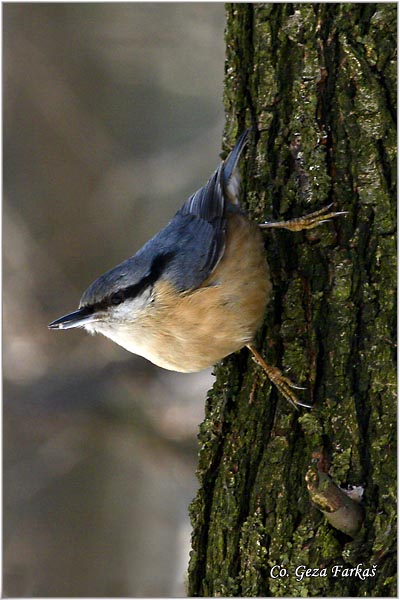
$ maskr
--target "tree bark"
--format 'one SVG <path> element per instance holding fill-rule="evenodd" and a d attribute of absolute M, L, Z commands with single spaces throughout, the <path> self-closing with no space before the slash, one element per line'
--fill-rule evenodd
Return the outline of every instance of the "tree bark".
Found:
<path fill-rule="evenodd" d="M 188 588 L 189 596 L 396 596 L 396 373 L 395 369 L 396 195 L 396 4 L 305 3 L 227 4 L 225 105 L 227 117 L 226 150 L 245 127 L 253 125 L 258 129 L 244 161 L 244 201 L 252 218 L 258 222 L 293 218 L 335 202 L 335 209 L 349 212 L 309 232 L 265 231 L 265 244 L 274 290 L 256 345 L 269 364 L 278 366 L 304 389 L 297 396 L 313 408 L 295 411 L 271 385 L 245 348 L 216 367 L 216 382 L 207 399 L 205 419 L 200 428 L 199 491 L 190 509 L 193 529 Z M 360 506 L 351 501 L 350 530 L 334 519 L 338 505 L 329 496 L 324 480 L 340 495 L 337 485 L 363 486 L 362 525 L 359 529 Z M 320 569 L 317 576 L 295 574 L 300 565 Z M 364 580 L 357 572 L 343 571 L 359 565 L 370 570 Z"/>

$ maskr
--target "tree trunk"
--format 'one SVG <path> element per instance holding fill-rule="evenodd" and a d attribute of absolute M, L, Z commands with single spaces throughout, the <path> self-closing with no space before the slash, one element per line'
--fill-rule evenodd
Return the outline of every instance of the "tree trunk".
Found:
<path fill-rule="evenodd" d="M 278 366 L 304 389 L 297 396 L 313 408 L 296 411 L 277 393 L 245 348 L 216 367 L 216 382 L 207 399 L 205 420 L 200 428 L 199 491 L 191 507 L 193 530 L 188 592 L 192 596 L 396 596 L 396 446 L 395 297 L 396 267 L 396 4 L 276 3 L 272 4 L 227 4 L 225 107 L 228 119 L 226 148 L 230 150 L 238 133 L 251 124 L 258 130 L 244 160 L 244 195 L 250 215 L 258 222 L 293 218 L 336 202 L 335 209 L 349 212 L 308 232 L 293 233 L 282 230 L 266 230 L 265 243 L 274 290 L 256 345 L 269 364 Z M 360 506 L 335 486 L 363 486 L 364 494 Z M 302 565 L 318 570 L 301 577 Z M 344 519 L 335 517 L 348 510 Z"/>

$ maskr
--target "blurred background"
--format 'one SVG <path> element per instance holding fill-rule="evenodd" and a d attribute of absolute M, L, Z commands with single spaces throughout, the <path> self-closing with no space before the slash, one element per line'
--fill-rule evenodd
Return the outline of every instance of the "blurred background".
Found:
<path fill-rule="evenodd" d="M 4 3 L 3 8 L 3 122 L 4 138 L 3 241 L 4 505 L 3 596 L 25 597 L 46 596 L 184 596 L 190 537 L 188 506 L 196 492 L 197 432 L 203 414 L 206 391 L 213 383 L 211 372 L 188 375 L 164 371 L 99 336 L 92 337 L 81 331 L 49 331 L 46 323 L 76 308 L 83 290 L 99 275 L 132 254 L 170 219 L 186 198 L 206 181 L 219 161 L 223 123 L 222 87 L 224 72 L 224 7 L 222 3 Z"/>

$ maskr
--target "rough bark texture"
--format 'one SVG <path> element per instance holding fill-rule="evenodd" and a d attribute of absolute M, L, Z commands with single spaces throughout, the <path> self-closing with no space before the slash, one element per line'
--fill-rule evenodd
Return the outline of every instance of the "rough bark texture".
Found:
<path fill-rule="evenodd" d="M 217 380 L 207 399 L 206 416 L 200 431 L 199 491 L 191 507 L 193 532 L 188 591 L 191 596 L 390 596 L 396 595 L 396 375 L 395 371 L 396 193 L 396 4 L 293 4 L 227 4 L 227 46 L 225 103 L 228 123 L 226 149 L 231 148 L 238 132 L 252 124 L 259 130 L 245 160 L 245 196 L 249 212 L 256 221 L 286 219 L 315 210 L 333 202 L 350 213 L 309 232 L 266 231 L 265 244 L 275 292 L 256 343 L 269 363 L 290 371 L 291 378 L 307 388 L 298 396 L 314 407 L 296 412 L 271 386 L 246 349 L 230 357 L 216 368 Z M 307 473 L 329 474 L 337 485 L 363 485 L 365 520 L 354 538 L 334 528 L 311 501 L 305 478 Z M 364 569 L 377 564 L 375 577 L 333 576 L 332 566 L 355 567 L 361 562 Z M 298 565 L 324 569 L 319 577 L 296 578 L 294 572 Z M 286 567 L 288 576 L 271 577 L 271 566 Z"/>

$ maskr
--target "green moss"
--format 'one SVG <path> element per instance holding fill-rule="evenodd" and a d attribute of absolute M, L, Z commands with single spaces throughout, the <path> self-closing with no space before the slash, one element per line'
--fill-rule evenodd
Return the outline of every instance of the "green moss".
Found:
<path fill-rule="evenodd" d="M 298 420 L 301 425 L 305 435 L 309 438 L 307 439 L 314 438 L 320 442 L 320 438 L 322 437 L 323 431 L 322 425 L 316 415 L 311 412 L 310 413 L 306 413 L 300 416 Z"/>

